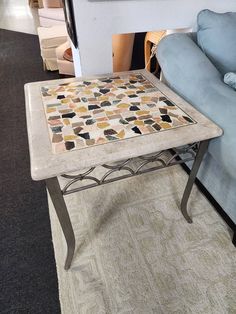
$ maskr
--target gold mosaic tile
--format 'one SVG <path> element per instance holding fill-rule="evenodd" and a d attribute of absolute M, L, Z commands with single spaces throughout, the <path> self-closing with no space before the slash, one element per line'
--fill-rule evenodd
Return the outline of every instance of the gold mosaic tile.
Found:
<path fill-rule="evenodd" d="M 150 133 L 159 132 L 173 128 L 180 127 L 195 123 L 192 119 L 175 104 L 168 99 L 150 82 L 141 74 L 130 74 L 128 75 L 100 78 L 91 80 L 77 81 L 71 83 L 53 86 L 46 86 L 42 87 L 41 92 L 51 140 L 53 153 L 59 153 L 76 149 L 83 149 L 90 146 L 104 144 Z"/>

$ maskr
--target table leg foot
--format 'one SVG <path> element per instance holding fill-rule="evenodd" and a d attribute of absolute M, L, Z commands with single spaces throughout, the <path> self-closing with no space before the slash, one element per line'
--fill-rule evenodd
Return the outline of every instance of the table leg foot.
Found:
<path fill-rule="evenodd" d="M 198 171 L 205 153 L 207 150 L 209 142 L 209 140 L 205 140 L 205 141 L 200 142 L 199 148 L 196 155 L 195 160 L 190 173 L 184 192 L 181 203 L 181 211 L 184 217 L 188 223 L 192 223 L 193 222 L 191 218 L 188 213 L 187 209 L 187 205 L 190 194 Z"/>
<path fill-rule="evenodd" d="M 67 270 L 70 268 L 74 254 L 75 248 L 75 238 L 74 233 L 70 219 L 64 199 L 59 183 L 57 177 L 53 177 L 55 178 L 50 178 L 46 180 L 46 185 L 53 203 L 58 218 L 64 235 L 66 240 L 67 246 L 67 255 L 64 268 Z"/>

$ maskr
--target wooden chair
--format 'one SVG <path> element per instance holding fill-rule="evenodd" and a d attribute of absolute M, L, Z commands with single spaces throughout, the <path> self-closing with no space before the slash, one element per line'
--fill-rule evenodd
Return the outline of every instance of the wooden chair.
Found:
<path fill-rule="evenodd" d="M 152 46 L 154 45 L 158 45 L 158 44 L 163 37 L 165 36 L 166 32 L 167 31 L 159 31 L 155 32 L 147 32 L 145 38 L 144 45 L 145 63 L 145 67 L 149 72 L 151 69 L 151 64 L 152 50 Z M 154 70 L 154 74 L 155 73 L 158 71 L 159 65 L 157 61 L 155 72 Z"/>

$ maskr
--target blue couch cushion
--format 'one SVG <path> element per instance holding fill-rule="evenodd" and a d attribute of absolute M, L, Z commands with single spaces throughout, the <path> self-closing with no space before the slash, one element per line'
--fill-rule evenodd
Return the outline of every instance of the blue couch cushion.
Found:
<path fill-rule="evenodd" d="M 225 13 L 216 13 L 209 10 L 203 10 L 198 14 L 197 23 L 198 21 L 197 42 L 200 47 L 208 57 L 214 64 L 223 75 L 228 72 L 236 72 L 236 13 L 231 12 Z"/>
<path fill-rule="evenodd" d="M 236 90 L 236 72 L 229 72 L 225 74 L 224 77 L 224 82 L 231 87 Z"/>

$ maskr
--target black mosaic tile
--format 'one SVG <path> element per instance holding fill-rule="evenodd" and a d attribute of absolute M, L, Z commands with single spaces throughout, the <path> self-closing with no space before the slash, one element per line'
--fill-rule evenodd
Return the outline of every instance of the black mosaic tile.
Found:
<path fill-rule="evenodd" d="M 134 98 L 139 97 L 135 94 L 132 94 L 127 96 L 130 98 Z"/>
<path fill-rule="evenodd" d="M 62 114 L 62 118 L 73 118 L 76 114 L 73 112 L 70 113 Z"/>
<path fill-rule="evenodd" d="M 104 101 L 102 102 L 101 102 L 100 106 L 102 107 L 111 106 L 111 103 L 108 101 Z"/>
<path fill-rule="evenodd" d="M 112 79 L 103 79 L 105 80 L 101 80 L 101 82 L 110 83 L 114 82 L 113 81 Z"/>
<path fill-rule="evenodd" d="M 155 121 L 151 119 L 146 119 L 148 120 L 144 120 L 145 125 L 146 124 L 149 124 L 150 125 L 154 123 Z"/>
<path fill-rule="evenodd" d="M 66 97 L 63 95 L 59 95 L 58 94 L 57 99 L 64 99 Z"/>
<path fill-rule="evenodd" d="M 140 108 L 136 106 L 130 106 L 129 110 L 132 111 L 136 111 L 140 110 Z"/>
<path fill-rule="evenodd" d="M 116 131 L 112 129 L 107 129 L 109 130 L 104 130 L 104 135 L 113 135 L 118 133 Z"/>
<path fill-rule="evenodd" d="M 161 115 L 162 122 L 163 121 L 171 123 L 172 121 L 169 115 Z"/>
<path fill-rule="evenodd" d="M 111 91 L 109 90 L 111 89 L 100 89 L 100 91 L 99 89 L 100 93 L 105 94 Z"/>
<path fill-rule="evenodd" d="M 193 123 L 192 119 L 188 118 L 190 117 L 184 116 L 183 117 L 187 122 L 192 123 Z"/>
<path fill-rule="evenodd" d="M 152 125 L 153 128 L 158 131 L 161 130 L 161 126 L 160 126 L 156 123 Z"/>
<path fill-rule="evenodd" d="M 70 84 L 71 83 L 60 83 L 59 86 L 66 86 Z"/>
<path fill-rule="evenodd" d="M 75 147 L 75 143 L 70 141 L 66 141 L 65 144 L 66 150 L 70 150 L 74 148 Z"/>
<path fill-rule="evenodd" d="M 134 116 L 125 118 L 126 120 L 130 122 L 133 121 L 137 120 L 138 119 Z"/>
<path fill-rule="evenodd" d="M 163 101 L 169 106 L 175 106 L 171 101 L 167 100 Z"/>
<path fill-rule="evenodd" d="M 87 125 L 91 125 L 95 123 L 97 121 L 94 119 L 89 119 L 84 123 Z"/>
<path fill-rule="evenodd" d="M 97 105 L 88 105 L 88 110 L 100 109 L 99 108 L 101 107 Z"/>
<path fill-rule="evenodd" d="M 90 136 L 88 132 L 84 133 L 80 133 L 77 135 L 87 140 L 88 139 L 90 139 Z"/>
<path fill-rule="evenodd" d="M 142 134 L 142 133 L 138 127 L 136 126 L 132 128 L 133 131 L 138 134 Z"/>

